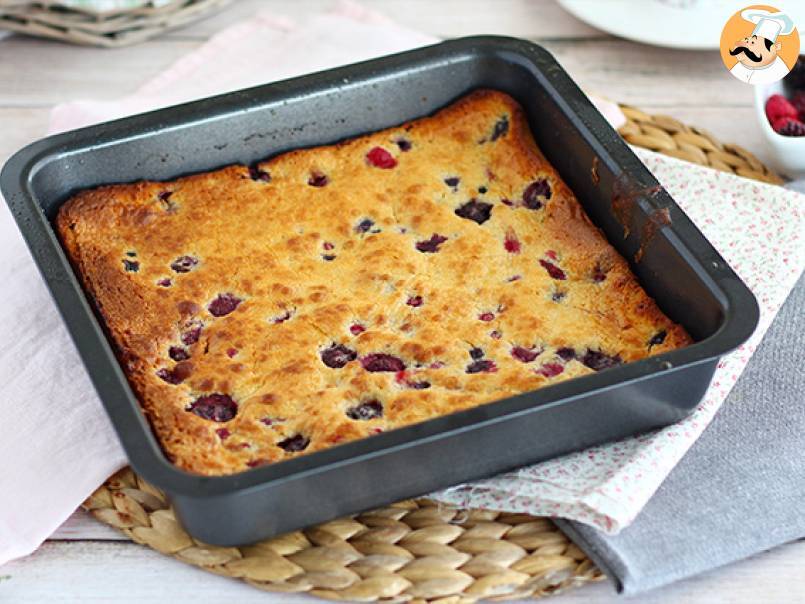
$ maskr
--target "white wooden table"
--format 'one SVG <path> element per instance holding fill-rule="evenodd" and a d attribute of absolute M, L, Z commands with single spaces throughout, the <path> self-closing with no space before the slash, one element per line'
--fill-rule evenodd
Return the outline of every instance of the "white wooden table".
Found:
<path fill-rule="evenodd" d="M 662 112 L 711 131 L 719 140 L 742 144 L 763 159 L 760 130 L 754 119 L 751 88 L 723 76 L 723 68 L 716 52 L 671 51 L 632 44 L 593 30 L 562 11 L 552 0 L 363 0 L 403 24 L 446 38 L 487 32 L 535 39 L 552 51 L 581 86 L 650 112 Z M 259 9 L 269 9 L 299 19 L 332 5 L 332 0 L 239 0 L 225 12 L 142 45 L 113 51 L 76 47 L 16 36 L 0 40 L 0 164 L 16 149 L 44 134 L 51 105 L 78 98 L 110 99 L 128 93 L 225 26 L 246 18 Z M 232 580 L 208 574 L 121 539 L 118 533 L 79 512 L 33 555 L 0 567 L 0 602 L 182 602 L 191 599 L 198 603 L 290 601 L 315 602 L 311 599 L 270 596 Z M 801 541 L 636 599 L 645 604 L 696 603 L 804 603 L 805 543 Z M 555 604 L 582 602 L 609 603 L 617 601 L 609 584 L 596 584 L 552 599 Z"/>

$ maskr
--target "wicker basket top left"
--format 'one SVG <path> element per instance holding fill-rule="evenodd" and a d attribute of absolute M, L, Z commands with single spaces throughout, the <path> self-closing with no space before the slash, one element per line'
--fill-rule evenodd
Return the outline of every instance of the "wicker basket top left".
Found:
<path fill-rule="evenodd" d="M 166 30 L 186 24 L 228 4 L 232 0 L 172 0 L 165 4 L 155 5 L 149 2 L 135 9 L 99 12 L 66 6 L 57 1 L 0 0 L 0 30 L 4 29 L 79 44 L 106 47 L 118 47 L 137 43 L 157 35 Z"/>

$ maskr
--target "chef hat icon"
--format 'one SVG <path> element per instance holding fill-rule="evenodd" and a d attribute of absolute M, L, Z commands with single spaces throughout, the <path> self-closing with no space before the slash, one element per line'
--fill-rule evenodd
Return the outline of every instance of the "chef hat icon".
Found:
<path fill-rule="evenodd" d="M 774 42 L 779 35 L 786 35 L 791 33 L 794 29 L 794 24 L 791 18 L 786 14 L 782 12 L 773 12 L 761 9 L 747 9 L 741 12 L 742 18 L 748 21 L 756 24 L 752 34 L 762 37 Z"/>

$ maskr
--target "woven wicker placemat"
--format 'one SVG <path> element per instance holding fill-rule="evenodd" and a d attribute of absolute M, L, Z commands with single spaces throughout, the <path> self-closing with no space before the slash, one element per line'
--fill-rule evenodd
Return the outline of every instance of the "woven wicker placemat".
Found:
<path fill-rule="evenodd" d="M 278 592 L 302 592 L 327 599 L 359 602 L 468 603 L 483 599 L 537 598 L 604 578 L 602 573 L 548 518 L 481 510 L 458 509 L 424 499 L 408 500 L 243 547 L 215 547 L 196 541 L 181 528 L 162 493 L 126 468 L 111 478 L 83 504 L 98 519 L 117 528 L 134 541 L 208 571 L 243 580 L 257 588 Z M 647 114 L 630 107 L 622 107 L 629 121 L 619 130 L 628 142 L 692 162 L 766 182 L 781 184 L 783 180 L 740 146 L 721 144 L 702 129 L 689 127 L 668 116 Z"/>
<path fill-rule="evenodd" d="M 689 126 L 669 116 L 659 114 L 651 115 L 629 106 L 621 105 L 621 109 L 627 118 L 627 122 L 619 131 L 627 142 L 673 157 L 756 180 L 773 184 L 783 184 L 784 180 L 766 166 L 749 151 L 737 145 L 721 143 L 707 131 L 696 127 Z"/>

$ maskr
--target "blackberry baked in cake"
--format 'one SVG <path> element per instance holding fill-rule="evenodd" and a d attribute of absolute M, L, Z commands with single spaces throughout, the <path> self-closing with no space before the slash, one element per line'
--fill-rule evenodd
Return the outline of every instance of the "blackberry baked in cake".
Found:
<path fill-rule="evenodd" d="M 537 148 L 520 106 L 504 93 L 482 89 L 429 117 L 334 145 L 288 152 L 250 167 L 234 166 L 177 180 L 106 186 L 77 194 L 60 209 L 57 227 L 66 249 L 113 340 L 123 368 L 168 456 L 184 470 L 210 475 L 234 473 L 542 387 L 690 344 L 689 335 L 661 312 Z"/>

